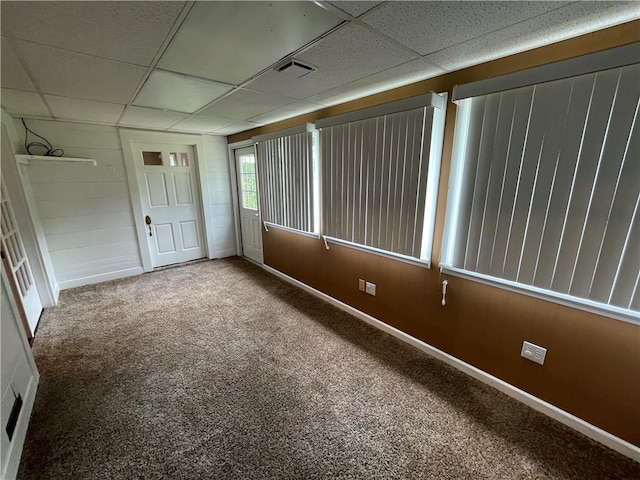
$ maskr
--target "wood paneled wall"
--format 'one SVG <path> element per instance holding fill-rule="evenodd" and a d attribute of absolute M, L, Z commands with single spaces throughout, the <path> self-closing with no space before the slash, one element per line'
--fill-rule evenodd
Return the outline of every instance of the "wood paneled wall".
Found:
<path fill-rule="evenodd" d="M 272 267 L 481 369 L 633 444 L 640 446 L 640 328 L 634 325 L 455 277 L 449 276 L 448 305 L 441 307 L 440 285 L 444 277 L 436 268 L 440 254 L 455 116 L 455 104 L 448 107 L 437 210 L 432 269 L 422 268 L 346 247 L 332 244 L 327 251 L 321 241 L 273 228 L 263 234 L 265 264 Z M 229 143 L 338 114 L 432 91 L 451 93 L 454 85 L 475 81 L 614 47 L 640 41 L 640 21 L 634 21 L 399 88 L 229 137 Z M 541 366 L 519 357 L 524 339 L 548 348 L 545 364 Z M 377 294 L 374 298 L 357 290 L 359 277 L 377 284 Z"/>

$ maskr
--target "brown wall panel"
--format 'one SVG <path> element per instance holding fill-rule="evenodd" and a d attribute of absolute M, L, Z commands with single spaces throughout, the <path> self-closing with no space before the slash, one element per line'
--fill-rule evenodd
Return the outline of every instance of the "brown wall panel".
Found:
<path fill-rule="evenodd" d="M 265 264 L 270 266 L 370 315 L 583 419 L 633 444 L 640 446 L 640 327 L 630 324 L 452 276 L 441 275 L 436 268 L 440 254 L 456 107 L 450 103 L 447 114 L 432 261 L 434 268 L 428 269 L 334 244 L 326 251 L 323 241 L 272 228 L 263 234 Z M 417 83 L 230 137 L 230 142 L 348 111 L 432 91 L 451 91 L 454 85 L 474 81 L 621 45 L 640 41 L 640 20 L 629 23 Z M 545 364 L 541 366 L 519 357 L 524 339 L 548 348 Z M 377 284 L 377 295 L 373 297 L 357 290 L 359 277 Z M 446 307 L 441 305 L 441 281 L 446 278 L 450 282 Z"/>

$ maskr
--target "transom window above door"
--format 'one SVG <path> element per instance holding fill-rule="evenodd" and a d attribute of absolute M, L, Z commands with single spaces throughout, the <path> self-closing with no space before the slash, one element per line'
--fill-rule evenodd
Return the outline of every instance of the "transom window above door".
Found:
<path fill-rule="evenodd" d="M 142 151 L 143 162 L 145 166 L 170 166 L 185 167 L 189 166 L 189 156 L 187 152 L 175 152 L 171 151 L 167 152 L 157 151 Z M 168 155 L 163 155 L 163 153 L 168 153 Z"/>

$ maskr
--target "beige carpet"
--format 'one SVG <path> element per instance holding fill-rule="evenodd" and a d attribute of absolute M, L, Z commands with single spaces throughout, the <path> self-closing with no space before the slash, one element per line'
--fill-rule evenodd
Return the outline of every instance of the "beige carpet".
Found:
<path fill-rule="evenodd" d="M 41 379 L 19 474 L 20 479 L 578 479 L 640 479 L 639 465 L 405 344 L 283 282 L 241 258 L 196 263 L 130 278 L 62 292 L 58 308 L 46 310 L 33 347 Z"/>

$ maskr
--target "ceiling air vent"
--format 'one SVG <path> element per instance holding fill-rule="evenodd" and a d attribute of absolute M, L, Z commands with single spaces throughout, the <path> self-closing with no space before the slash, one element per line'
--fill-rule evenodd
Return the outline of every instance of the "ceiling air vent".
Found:
<path fill-rule="evenodd" d="M 277 71 L 284 74 L 295 77 L 300 78 L 316 70 L 316 68 L 305 64 L 297 60 L 293 59 L 286 63 L 276 68 Z"/>

